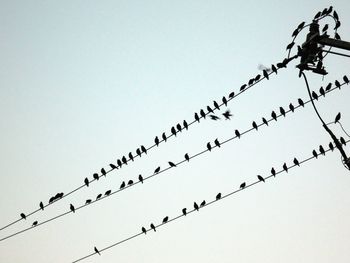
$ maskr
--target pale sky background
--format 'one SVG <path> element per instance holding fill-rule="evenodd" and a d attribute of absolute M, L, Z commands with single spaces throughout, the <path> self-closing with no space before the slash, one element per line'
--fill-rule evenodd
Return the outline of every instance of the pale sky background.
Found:
<path fill-rule="evenodd" d="M 18 218 L 20 213 L 35 210 L 41 200 L 45 202 L 57 192 L 67 192 L 82 184 L 84 179 L 141 145 L 151 146 L 154 138 L 184 119 L 192 121 L 194 112 L 234 91 L 258 73 L 258 64 L 270 65 L 280 61 L 286 56 L 285 47 L 291 40 L 291 33 L 301 21 L 311 21 L 316 12 L 332 5 L 338 11 L 342 25 L 338 32 L 344 40 L 350 41 L 350 2 L 345 1 L 127 1 L 0 1 L 0 163 L 1 179 L 0 192 L 0 227 Z M 147 234 L 90 258 L 84 262 L 169 262 L 233 262 L 304 263 L 349 262 L 350 228 L 350 172 L 343 167 L 337 151 L 240 193 Z M 285 161 L 290 164 L 295 156 L 300 159 L 308 157 L 319 144 L 327 145 L 330 140 L 309 104 L 305 108 L 222 147 L 145 182 L 79 211 L 0 243 L 0 263 L 35 262 L 69 262 L 93 252 L 93 247 L 102 248 L 139 232 L 142 226 L 148 227 L 151 222 L 158 224 L 166 214 L 171 218 L 180 214 L 183 207 L 191 209 L 194 201 L 212 200 L 218 192 L 228 193 L 244 182 L 255 182 L 257 173 L 267 177 L 272 166 L 280 169 Z M 166 167 L 168 161 L 179 162 L 185 153 L 194 154 L 204 149 L 207 142 L 231 137 L 235 129 L 246 130 L 253 120 L 259 121 L 281 106 L 285 108 L 299 97 L 308 98 L 303 79 L 298 78 L 297 61 L 293 61 L 287 70 L 283 70 L 235 99 L 228 106 L 234 115 L 231 121 L 203 121 L 129 165 L 28 219 L 0 232 L 0 238 L 29 226 L 35 220 L 41 221 L 68 210 L 70 202 L 77 206 L 109 189 L 117 189 L 123 180 L 136 179 L 139 174 L 150 175 L 157 166 Z M 340 91 L 335 91 L 317 103 L 322 116 L 329 123 L 341 111 L 343 127 L 350 132 L 350 87 L 346 86 Z M 329 74 L 324 78 L 308 73 L 311 87 L 316 89 L 349 74 L 350 58 L 329 55 L 324 62 Z M 346 136 L 337 126 L 331 126 L 337 135 Z M 329 23 L 332 33 L 333 21 L 328 18 L 321 23 Z M 305 34 L 301 34 L 296 44 L 304 42 Z"/>

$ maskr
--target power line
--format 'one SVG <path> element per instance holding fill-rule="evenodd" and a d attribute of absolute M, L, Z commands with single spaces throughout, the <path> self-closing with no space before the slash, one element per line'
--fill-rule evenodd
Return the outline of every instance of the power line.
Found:
<path fill-rule="evenodd" d="M 258 129 L 260 127 L 269 123 L 274 120 L 277 121 L 277 119 L 291 112 L 294 112 L 297 108 L 303 107 L 312 101 L 310 100 L 298 104 L 290 109 L 280 113 L 273 117 L 266 119 L 259 124 L 254 125 L 255 127 L 248 128 L 248 129 L 240 133 L 237 129 L 235 132 L 238 131 L 238 134 L 225 140 L 219 143 L 221 146 L 248 133 Z M 0 239 L 0 242 L 10 238 L 28 231 L 55 220 L 73 212 L 70 210 L 51 218 L 39 223 L 35 226 L 32 226 L 14 233 L 5 237 Z M 91 205 L 95 203 L 111 196 L 129 188 L 136 185 L 142 181 L 135 181 L 132 185 L 128 185 L 124 188 L 120 188 L 112 192 L 108 195 L 103 196 L 100 198 L 75 208 L 75 211 Z M 182 160 L 175 164 L 177 166 L 181 165 L 191 159 L 195 158 L 209 151 L 209 149 L 206 149 L 193 155 L 188 157 L 188 160 L 186 159 Z M 144 178 L 143 177 L 143 181 L 150 179 L 155 176 L 165 172 L 170 169 L 175 168 L 169 165 L 167 168 L 160 170 L 156 173 L 154 173 Z M 325 91 L 325 95 L 335 90 L 339 90 L 339 87 L 334 87 Z M 211 148 L 211 150 L 219 146 L 213 145 Z M 341 87 L 346 84 L 345 82 L 339 85 Z"/>
<path fill-rule="evenodd" d="M 224 195 L 219 198 L 217 197 L 213 200 L 205 204 L 198 209 L 192 209 L 185 214 L 188 215 L 196 211 L 220 201 L 228 197 L 238 193 L 242 191 L 259 183 L 264 182 L 269 179 L 279 174 L 286 172 L 291 169 L 302 164 L 307 162 L 313 159 L 317 159 L 318 156 L 313 155 L 309 157 L 300 161 L 295 162 L 295 158 L 292 165 L 288 166 L 284 163 L 284 167 L 273 175 L 272 174 L 247 185 L 234 190 Z M 152 230 L 151 228 L 145 230 L 145 232 L 142 231 L 123 240 L 119 241 L 99 250 L 99 252 L 103 252 L 116 246 L 126 242 Z M 158 228 L 173 221 L 178 220 L 186 215 L 183 213 L 171 219 L 170 219 L 165 223 L 161 223 L 155 226 L 155 228 Z M 71 262 L 74 263 L 81 261 L 97 254 L 96 252 L 87 255 L 78 259 Z M 333 150 L 330 148 L 325 150 L 324 154 Z M 349 142 L 350 140 L 346 141 Z"/>
<path fill-rule="evenodd" d="M 224 104 L 226 106 L 229 102 L 260 82 L 264 79 L 269 79 L 269 76 L 274 72 L 267 73 L 266 71 L 267 76 L 260 77 L 259 74 L 259 79 L 255 80 L 256 77 L 248 81 L 253 83 L 247 84 L 242 85 L 238 93 L 231 92 L 228 98 L 223 97 L 223 102 L 217 105 L 220 109 Z M 54 199 L 53 201 L 48 203 L 41 208 L 35 210 L 26 214 L 25 213 L 26 219 L 27 218 L 49 206 L 78 191 L 87 185 L 83 184 L 67 193 L 63 195 L 59 198 Z M 164 142 L 175 134 L 170 134 L 163 139 L 159 140 L 159 142 L 152 145 L 147 148 L 142 145 L 141 148 L 145 148 L 142 152 L 138 147 L 137 151 L 140 150 L 139 154 L 129 156 L 129 159 L 125 159 L 125 163 L 129 162 L 137 157 L 141 157 L 142 153 L 146 153 L 151 149 L 158 146 L 160 143 Z M 95 181 L 99 180 L 100 177 L 105 176 L 111 172 L 122 167 L 124 165 L 122 164 L 118 165 L 114 165 L 108 170 L 103 169 L 102 175 L 98 175 L 97 173 L 93 174 L 97 176 L 98 179 L 94 178 L 95 179 L 88 180 L 88 185 Z M 276 67 L 276 73 L 280 68 L 285 67 L 289 62 L 298 57 L 298 55 L 296 55 L 291 58 L 286 59 L 282 62 L 277 64 L 281 64 L 281 67 Z M 23 220 L 25 218 L 21 217 L 12 222 L 0 228 L 0 231 L 9 227 Z M 197 122 L 199 123 L 201 118 L 205 118 L 202 116 L 198 116 L 199 118 L 198 120 L 194 120 L 187 124 L 187 128 Z M 209 114 L 209 110 L 206 114 L 205 115 Z M 215 109 L 213 107 L 213 112 Z M 112 164 L 109 165 L 112 166 Z"/>

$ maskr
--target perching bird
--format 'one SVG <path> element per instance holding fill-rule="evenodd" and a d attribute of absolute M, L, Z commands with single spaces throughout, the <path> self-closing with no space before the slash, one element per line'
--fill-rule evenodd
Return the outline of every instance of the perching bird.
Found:
<path fill-rule="evenodd" d="M 110 165 L 111 169 L 118 169 L 118 167 L 112 163 L 108 164 Z"/>
<path fill-rule="evenodd" d="M 75 212 L 75 208 L 71 203 L 70 205 L 70 209 L 74 214 Z"/>
<path fill-rule="evenodd" d="M 332 85 L 332 83 L 330 83 L 326 86 L 325 91 L 329 91 L 331 89 Z"/>
<path fill-rule="evenodd" d="M 294 108 L 295 109 L 293 104 L 291 102 L 289 105 L 289 109 L 293 112 L 294 112 Z"/>
<path fill-rule="evenodd" d="M 299 105 L 303 107 L 304 107 L 304 103 L 302 99 L 300 97 L 298 100 Z"/>
<path fill-rule="evenodd" d="M 217 140 L 216 138 L 214 142 L 216 146 L 220 148 L 220 144 L 221 145 L 219 141 L 218 142 L 218 138 Z"/>
<path fill-rule="evenodd" d="M 146 155 L 147 153 L 147 148 L 146 150 L 145 146 L 141 145 L 141 149 L 143 153 L 144 152 Z"/>
<path fill-rule="evenodd" d="M 231 99 L 235 96 L 235 92 L 231 92 L 229 95 L 230 100 Z"/>
<path fill-rule="evenodd" d="M 329 148 L 332 152 L 334 149 L 334 147 L 331 141 L 329 144 Z"/>
<path fill-rule="evenodd" d="M 147 231 L 145 227 L 142 227 L 142 231 L 145 235 L 147 232 Z"/>
<path fill-rule="evenodd" d="M 40 202 L 39 205 L 40 209 L 43 210 L 44 210 L 44 207 L 43 202 Z"/>
<path fill-rule="evenodd" d="M 274 177 L 276 176 L 276 172 L 274 168 L 272 166 L 271 173 Z"/>
<path fill-rule="evenodd" d="M 341 144 L 346 145 L 346 142 L 344 138 L 342 137 L 340 137 L 340 140 Z"/>
<path fill-rule="evenodd" d="M 100 254 L 99 250 L 95 247 L 94 248 L 95 253 L 99 254 L 100 256 Z"/>
<path fill-rule="evenodd" d="M 235 133 L 235 134 L 239 139 L 240 137 L 240 133 L 236 128 Z"/>
<path fill-rule="evenodd" d="M 339 121 L 341 118 L 341 113 L 340 112 L 336 115 L 335 119 L 334 123 L 340 122 Z"/>
<path fill-rule="evenodd" d="M 187 161 L 191 160 L 190 159 L 189 155 L 186 153 L 184 156 Z"/>
<path fill-rule="evenodd" d="M 89 180 L 90 179 L 86 178 L 84 180 L 85 185 L 88 187 L 89 185 Z"/>
<path fill-rule="evenodd" d="M 212 148 L 209 141 L 207 144 L 207 148 L 210 152 Z"/>
<path fill-rule="evenodd" d="M 129 186 L 133 184 L 133 180 L 129 180 L 128 183 Z"/>
<path fill-rule="evenodd" d="M 55 197 L 51 197 L 49 200 L 49 204 L 51 204 L 54 200 L 55 202 Z"/>
<path fill-rule="evenodd" d="M 287 45 L 286 50 L 289 50 L 293 48 L 291 47 L 293 47 L 295 43 L 293 42 L 291 42 L 291 43 Z"/>
<path fill-rule="evenodd" d="M 184 120 L 183 123 L 184 128 L 187 130 L 188 130 L 188 122 L 187 124 L 186 120 Z"/>
<path fill-rule="evenodd" d="M 240 189 L 244 189 L 246 187 L 246 183 L 244 182 L 240 185 Z"/>
<path fill-rule="evenodd" d="M 221 198 L 221 193 L 218 193 L 216 196 L 216 200 L 222 199 Z"/>
<path fill-rule="evenodd" d="M 163 224 L 168 222 L 168 216 L 167 216 L 163 218 L 162 222 Z"/>
<path fill-rule="evenodd" d="M 273 111 L 272 111 L 271 116 L 276 122 L 277 120 L 277 116 L 275 112 Z"/>
<path fill-rule="evenodd" d="M 262 116 L 262 120 L 265 125 L 268 126 L 268 121 L 263 117 Z"/>
<path fill-rule="evenodd" d="M 288 168 L 285 162 L 283 165 L 284 172 L 285 170 L 288 174 Z"/>
<path fill-rule="evenodd" d="M 213 101 L 214 106 L 218 111 L 220 108 L 217 102 L 215 101 Z"/>
<path fill-rule="evenodd" d="M 93 177 L 95 180 L 99 180 L 99 176 L 96 172 L 95 174 L 94 172 Z"/>
<path fill-rule="evenodd" d="M 187 212 L 187 208 L 183 208 L 182 211 L 183 215 L 185 215 L 186 217 Z"/>
<path fill-rule="evenodd" d="M 101 192 L 100 194 L 97 195 L 96 200 L 100 199 L 102 196 Z"/>
<path fill-rule="evenodd" d="M 293 161 L 294 165 L 300 166 L 299 162 L 296 157 L 295 159 L 294 157 Z"/>
<path fill-rule="evenodd" d="M 136 151 L 137 155 L 141 157 L 141 152 L 140 148 L 137 148 Z"/>
<path fill-rule="evenodd" d="M 105 196 L 109 196 L 111 194 L 111 190 L 109 190 L 105 192 Z"/>
<path fill-rule="evenodd" d="M 257 177 L 259 180 L 260 181 L 265 182 L 265 180 L 261 175 L 257 175 Z"/>
<path fill-rule="evenodd" d="M 102 175 L 105 176 L 106 176 L 106 172 L 104 168 L 102 168 L 101 171 Z"/>
<path fill-rule="evenodd" d="M 197 203 L 195 201 L 194 204 L 194 209 L 198 211 L 199 211 L 199 207 Z"/>
<path fill-rule="evenodd" d="M 248 83 L 249 86 L 253 84 L 255 79 L 256 78 L 253 78 L 249 80 Z"/>
<path fill-rule="evenodd" d="M 122 157 L 122 162 L 127 165 L 127 160 L 125 156 Z"/>
<path fill-rule="evenodd" d="M 32 225 L 34 228 L 38 223 L 38 221 L 34 221 Z"/>
<path fill-rule="evenodd" d="M 154 140 L 154 141 L 157 147 L 159 144 L 159 139 L 157 135 Z"/>
<path fill-rule="evenodd" d="M 322 96 L 325 96 L 325 89 L 324 91 L 323 87 L 320 87 L 319 91 Z"/>
<path fill-rule="evenodd" d="M 325 151 L 322 145 L 320 145 L 319 148 L 320 153 L 323 155 L 325 155 Z"/>
<path fill-rule="evenodd" d="M 275 65 L 272 64 L 271 67 L 272 71 L 276 74 L 277 74 L 277 67 L 276 69 Z"/>
<path fill-rule="evenodd" d="M 119 159 L 117 159 L 117 163 L 119 167 L 122 167 L 122 161 Z"/>
<path fill-rule="evenodd" d="M 312 98 L 316 100 L 318 100 L 318 96 L 316 92 L 314 91 L 312 91 Z"/>
<path fill-rule="evenodd" d="M 204 207 L 206 205 L 206 201 L 204 200 L 203 200 L 200 205 L 200 207 Z"/>
<path fill-rule="evenodd" d="M 20 214 L 21 218 L 26 220 L 26 215 L 23 213 Z"/>
<path fill-rule="evenodd" d="M 252 125 L 254 129 L 258 130 L 258 127 L 255 121 L 253 121 Z"/>
<path fill-rule="evenodd" d="M 312 152 L 313 156 L 317 159 L 318 155 L 316 151 L 317 150 L 313 150 Z"/>
<path fill-rule="evenodd" d="M 125 185 L 125 181 L 123 181 L 120 186 L 120 189 L 123 189 L 124 188 L 126 184 Z"/>
<path fill-rule="evenodd" d="M 281 114 L 285 117 L 286 112 L 285 111 L 283 107 L 280 107 L 279 109 Z"/>
<path fill-rule="evenodd" d="M 175 137 L 177 133 L 174 127 L 171 128 L 171 132 Z"/>
<path fill-rule="evenodd" d="M 153 231 L 156 232 L 156 229 L 153 223 L 150 224 L 151 229 L 155 230 Z"/>
<path fill-rule="evenodd" d="M 85 203 L 85 205 L 87 205 L 91 203 L 93 201 L 91 199 L 87 199 Z"/>
<path fill-rule="evenodd" d="M 206 116 L 206 115 L 203 109 L 201 109 L 200 112 L 201 118 L 202 116 L 205 120 Z"/>
<path fill-rule="evenodd" d="M 167 139 L 166 133 L 165 135 L 165 131 L 164 133 L 163 131 L 162 138 L 164 141 L 165 143 Z"/>
<path fill-rule="evenodd" d="M 242 91 L 246 88 L 247 84 L 243 84 L 240 88 L 240 91 Z"/>
<path fill-rule="evenodd" d="M 157 174 L 160 170 L 160 166 L 158 167 L 154 170 L 154 174 Z"/>
<path fill-rule="evenodd" d="M 226 120 L 230 120 L 230 116 L 231 118 L 233 116 L 230 111 L 229 109 L 225 111 L 222 115 L 224 116 Z"/>
<path fill-rule="evenodd" d="M 224 96 L 222 99 L 223 104 L 226 106 L 227 106 L 227 100 Z"/>
<path fill-rule="evenodd" d="M 214 113 L 213 109 L 209 106 L 207 106 L 207 109 L 208 113 Z"/>
<path fill-rule="evenodd" d="M 131 161 L 134 161 L 134 157 L 132 153 L 130 151 L 128 155 L 128 156 Z"/>
<path fill-rule="evenodd" d="M 138 176 L 139 181 L 142 183 L 143 183 L 143 178 L 141 174 Z"/>
<path fill-rule="evenodd" d="M 346 84 L 349 84 L 349 80 L 347 76 L 345 75 L 344 74 L 343 79 Z"/>
<path fill-rule="evenodd" d="M 168 163 L 170 167 L 176 167 L 176 164 L 172 163 L 174 162 L 169 161 Z"/>
<path fill-rule="evenodd" d="M 268 80 L 269 78 L 269 73 L 268 75 L 267 70 L 264 69 L 263 72 L 264 77 Z"/>
<path fill-rule="evenodd" d="M 338 80 L 335 80 L 335 86 L 340 89 L 341 86 Z"/>
<path fill-rule="evenodd" d="M 178 123 L 176 126 L 176 127 L 179 133 L 180 132 L 182 131 L 182 128 L 180 124 Z"/>
<path fill-rule="evenodd" d="M 200 122 L 200 119 L 197 113 L 196 112 L 194 116 L 196 121 L 199 122 Z"/>
<path fill-rule="evenodd" d="M 210 116 L 209 114 L 210 119 L 215 121 L 221 119 L 215 115 L 211 114 Z"/>

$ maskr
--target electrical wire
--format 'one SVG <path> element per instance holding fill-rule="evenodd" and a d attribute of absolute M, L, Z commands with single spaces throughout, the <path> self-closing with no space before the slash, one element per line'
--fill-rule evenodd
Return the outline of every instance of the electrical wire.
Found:
<path fill-rule="evenodd" d="M 205 204 L 205 205 L 200 207 L 198 211 L 205 207 L 209 207 L 208 206 L 223 200 L 224 199 L 228 197 L 238 193 L 251 187 L 262 182 L 261 180 L 257 180 L 259 181 L 254 181 L 254 182 L 247 185 L 243 188 L 236 189 L 224 195 L 220 198 L 217 198 Z M 299 167 L 300 165 L 309 161 L 313 159 L 317 159 L 319 157 L 313 155 L 309 157 L 304 159 L 297 164 L 294 163 L 291 165 L 278 171 L 276 171 L 275 175 L 272 175 L 272 174 L 268 176 L 263 178 L 264 182 L 269 179 L 276 176 L 277 175 L 286 172 L 291 169 L 297 166 Z M 139 236 L 145 234 L 142 231 L 127 238 L 112 244 L 99 250 L 99 252 L 102 252 L 112 248 L 116 246 L 126 242 Z M 169 220 L 165 223 L 160 223 L 154 227 L 158 228 L 173 221 L 177 220 L 185 216 L 185 214 L 181 214 Z M 97 254 L 96 252 L 87 255 L 76 260 L 72 261 L 72 263 L 75 263 L 81 261 Z M 186 213 L 186 216 L 196 211 L 196 209 L 192 209 Z M 332 150 L 330 148 L 324 151 L 326 153 Z M 150 229 L 146 229 L 146 233 L 152 230 L 151 227 Z M 350 140 L 346 141 L 349 142 Z"/>
<path fill-rule="evenodd" d="M 0 242 L 8 239 L 15 236 L 36 228 L 47 223 L 62 217 L 73 212 L 70 210 L 63 213 L 39 223 L 35 226 L 32 226 L 19 231 L 4 237 L 0 239 Z M 138 184 L 142 181 L 137 181 L 130 185 L 129 185 L 124 188 L 119 189 L 112 192 L 108 195 L 103 196 L 99 199 L 91 201 L 91 203 L 82 205 L 78 207 L 75 207 L 75 212 L 83 208 L 91 205 L 95 203 L 127 189 Z M 246 134 L 257 129 L 252 127 L 239 134 L 229 138 L 221 142 L 220 141 L 220 146 L 225 144 Z M 165 172 L 170 169 L 175 168 L 173 167 L 169 166 L 164 169 L 159 171 L 158 173 L 154 173 L 144 178 L 143 177 L 143 182 Z M 189 156 L 189 160 L 197 157 L 209 151 L 210 150 L 206 149 L 193 155 Z M 276 120 L 281 117 L 283 113 L 279 113 L 281 114 L 276 115 L 276 119 L 272 117 L 265 121 L 269 123 L 274 120 Z M 339 90 L 338 86 L 333 88 L 329 90 L 324 94 L 327 94 L 335 90 Z M 188 161 L 185 159 L 176 163 L 175 165 L 178 166 Z M 293 111 L 303 106 L 300 104 L 294 107 Z M 257 128 L 267 124 L 263 122 L 257 125 Z M 311 102 L 310 100 L 304 102 L 304 106 Z M 292 111 L 291 109 L 285 111 L 285 115 Z M 211 150 L 215 149 L 217 146 L 213 144 Z M 344 83 L 340 84 L 341 86 L 345 85 L 345 81 Z"/>

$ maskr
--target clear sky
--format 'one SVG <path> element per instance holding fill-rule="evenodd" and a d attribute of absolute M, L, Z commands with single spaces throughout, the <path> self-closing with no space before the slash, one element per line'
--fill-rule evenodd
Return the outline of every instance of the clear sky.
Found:
<path fill-rule="evenodd" d="M 338 32 L 343 39 L 350 41 L 350 1 L 223 1 L 4 1 L 0 2 L 0 172 L 0 227 L 16 219 L 21 212 L 30 212 L 58 192 L 67 192 L 82 184 L 83 180 L 141 145 L 151 146 L 155 136 L 170 132 L 170 127 L 185 119 L 192 122 L 194 113 L 234 91 L 260 72 L 257 66 L 280 62 L 286 55 L 285 49 L 296 26 L 303 21 L 310 22 L 316 12 L 332 5 L 338 12 L 342 25 Z M 325 263 L 331 262 L 344 263 L 349 261 L 350 228 L 350 172 L 343 167 L 337 151 L 258 185 L 163 227 L 91 258 L 85 262 L 214 262 Z M 225 145 L 145 182 L 81 210 L 0 243 L 0 262 L 9 263 L 32 262 L 68 262 L 93 252 L 93 247 L 102 248 L 137 233 L 152 222 L 158 225 L 165 216 L 176 217 L 184 206 L 191 210 L 194 201 L 213 200 L 218 192 L 227 193 L 238 188 L 242 181 L 255 182 L 257 173 L 267 177 L 272 166 L 280 170 L 284 162 L 291 164 L 294 157 L 302 159 L 310 156 L 313 149 L 330 141 L 309 104 L 293 114 Z M 117 189 L 123 180 L 136 179 L 138 175 L 150 175 L 157 166 L 168 167 L 167 161 L 179 162 L 187 152 L 192 155 L 205 149 L 207 142 L 232 137 L 235 129 L 247 130 L 253 121 L 260 122 L 262 116 L 269 117 L 271 112 L 307 96 L 303 79 L 299 78 L 295 60 L 285 69 L 230 102 L 228 107 L 234 115 L 231 121 L 202 121 L 129 165 L 24 221 L 0 232 L 0 238 L 68 210 L 70 202 L 77 206 L 109 189 Z M 333 121 L 336 114 L 341 111 L 343 127 L 350 131 L 349 85 L 316 102 L 320 112 L 327 122 Z M 350 77 L 349 58 L 330 55 L 324 60 L 328 75 L 324 77 L 308 73 L 311 87 L 317 90 L 345 74 Z M 339 127 L 332 125 L 335 134 L 348 138 Z M 334 26 L 332 19 L 321 22 L 330 24 L 330 34 Z M 306 37 L 303 33 L 296 43 L 301 44 Z"/>

